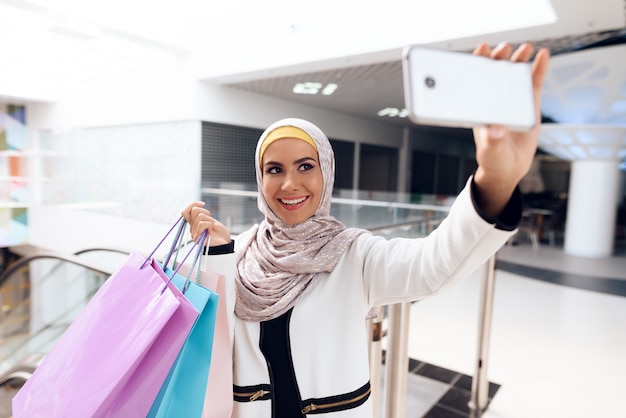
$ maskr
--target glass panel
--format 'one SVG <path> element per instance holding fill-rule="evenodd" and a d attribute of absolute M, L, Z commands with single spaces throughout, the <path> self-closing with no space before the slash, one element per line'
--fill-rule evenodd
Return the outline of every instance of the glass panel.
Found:
<path fill-rule="evenodd" d="M 50 349 L 84 307 L 92 296 L 109 276 L 74 263 L 56 258 L 40 258 L 33 260 L 4 279 L 0 287 L 0 305 L 2 309 L 0 320 L 0 375 L 4 374 L 20 364 L 25 362 L 31 365 L 37 364 Z"/>

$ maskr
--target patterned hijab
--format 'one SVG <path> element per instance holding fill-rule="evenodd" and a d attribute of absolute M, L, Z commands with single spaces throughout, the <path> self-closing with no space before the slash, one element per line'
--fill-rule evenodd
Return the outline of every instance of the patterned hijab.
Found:
<path fill-rule="evenodd" d="M 238 250 L 236 278 L 237 299 L 235 314 L 243 320 L 264 321 L 278 317 L 293 307 L 298 300 L 315 286 L 319 273 L 331 272 L 354 239 L 366 231 L 362 229 L 346 228 L 340 221 L 329 215 L 334 178 L 334 154 L 328 139 L 318 127 L 304 120 L 292 118 L 281 120 L 273 124 L 261 135 L 256 148 L 255 161 L 258 192 L 258 207 L 265 216 L 264 220 L 250 231 L 249 240 Z M 312 140 L 319 156 L 319 163 L 323 178 L 322 198 L 314 215 L 301 223 L 294 225 L 285 224 L 271 209 L 262 190 L 262 154 L 269 144 L 281 139 L 293 137 L 304 140 L 310 144 Z"/>

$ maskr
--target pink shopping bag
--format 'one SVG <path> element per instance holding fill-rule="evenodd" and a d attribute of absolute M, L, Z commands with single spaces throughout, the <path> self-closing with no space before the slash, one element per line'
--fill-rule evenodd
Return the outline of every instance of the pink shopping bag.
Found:
<path fill-rule="evenodd" d="M 139 417 L 147 414 L 198 314 L 195 309 L 169 280 L 155 261 L 146 262 L 146 258 L 136 251 L 131 253 L 123 265 L 105 283 L 92 298 L 13 399 L 13 418 L 98 417 Z"/>
<path fill-rule="evenodd" d="M 234 319 L 234 288 L 229 288 L 223 275 L 202 270 L 199 281 L 202 286 L 219 294 L 217 315 L 213 341 L 212 356 L 202 415 L 202 418 L 227 418 L 231 416 L 233 407 L 233 365 L 231 331 Z M 179 273 L 184 276 L 189 275 L 190 267 L 184 264 L 179 267 Z"/>

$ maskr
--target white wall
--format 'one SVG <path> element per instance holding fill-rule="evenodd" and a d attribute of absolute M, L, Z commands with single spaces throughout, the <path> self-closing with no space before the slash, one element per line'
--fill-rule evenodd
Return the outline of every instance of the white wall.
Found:
<path fill-rule="evenodd" d="M 153 123 L 197 119 L 196 104 L 197 83 L 190 73 L 189 65 L 183 61 L 171 60 L 149 67 L 138 68 L 125 73 L 111 75 L 97 83 L 75 83 L 59 90 L 55 95 L 55 103 L 33 103 L 29 105 L 27 117 L 29 126 L 42 129 L 66 130 L 80 128 Z"/>
<path fill-rule="evenodd" d="M 193 89 L 187 82 L 166 78 L 159 80 L 155 77 L 133 86 L 116 87 L 105 94 L 98 88 L 94 88 L 94 96 L 88 100 L 79 100 L 71 95 L 57 105 L 35 104 L 29 106 L 28 122 L 32 129 L 71 130 L 81 128 L 115 126 L 178 120 L 200 120 L 251 127 L 262 129 L 280 118 L 289 117 L 301 117 L 316 123 L 331 137 L 358 142 L 400 147 L 402 143 L 402 129 L 397 127 L 267 97 L 207 83 L 193 83 Z M 170 226 L 164 221 L 149 222 L 108 215 L 92 210 L 71 209 L 61 206 L 36 206 L 29 209 L 30 243 L 36 246 L 66 252 L 74 252 L 85 248 L 105 246 L 150 251 Z M 162 178 L 155 174 L 153 193 L 159 193 L 160 184 L 171 183 L 171 179 L 165 171 Z M 190 164 L 199 167 L 201 156 L 198 151 L 195 158 L 188 155 L 177 160 L 182 164 Z M 137 152 L 136 158 L 146 158 L 139 147 L 124 147 L 119 149 L 120 153 Z M 186 149 L 200 149 L 201 138 L 198 133 L 195 144 L 187 144 Z M 180 211 L 170 206 L 173 221 Z M 157 93 L 157 86 L 164 94 Z"/>
<path fill-rule="evenodd" d="M 71 130 L 69 129 L 165 122 L 183 120 L 201 120 L 263 129 L 280 118 L 297 117 L 309 120 L 317 125 L 330 137 L 357 142 L 383 145 L 400 148 L 402 144 L 402 128 L 393 125 L 264 96 L 206 82 L 195 81 L 188 73 L 188 68 L 182 63 L 171 63 L 165 68 L 131 74 L 116 83 L 107 82 L 97 85 L 85 86 L 80 91 L 72 90 L 65 92 L 56 103 L 31 103 L 28 107 L 28 125 L 36 129 Z"/>

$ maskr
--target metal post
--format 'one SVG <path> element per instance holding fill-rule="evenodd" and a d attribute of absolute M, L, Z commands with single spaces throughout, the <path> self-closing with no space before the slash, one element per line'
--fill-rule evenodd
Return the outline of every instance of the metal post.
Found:
<path fill-rule="evenodd" d="M 369 348 L 370 374 L 371 398 L 373 405 L 373 418 L 379 418 L 380 416 L 381 405 L 382 361 L 382 341 L 383 333 L 382 320 L 384 307 L 381 307 L 377 316 L 368 321 L 368 335 L 370 335 Z"/>
<path fill-rule="evenodd" d="M 481 270 L 482 276 L 479 315 L 478 342 L 475 374 L 472 381 L 471 396 L 469 404 L 472 418 L 477 418 L 481 416 L 487 407 L 489 383 L 487 377 L 487 371 L 489 351 L 489 343 L 491 331 L 495 282 L 495 269 L 496 255 L 493 255 L 483 266 Z"/>
<path fill-rule="evenodd" d="M 410 302 L 388 305 L 388 341 L 385 365 L 386 363 L 384 390 L 385 388 L 384 409 L 384 418 L 402 418 L 406 417 L 406 403 L 408 371 L 408 347 L 409 319 L 411 303 Z"/>

